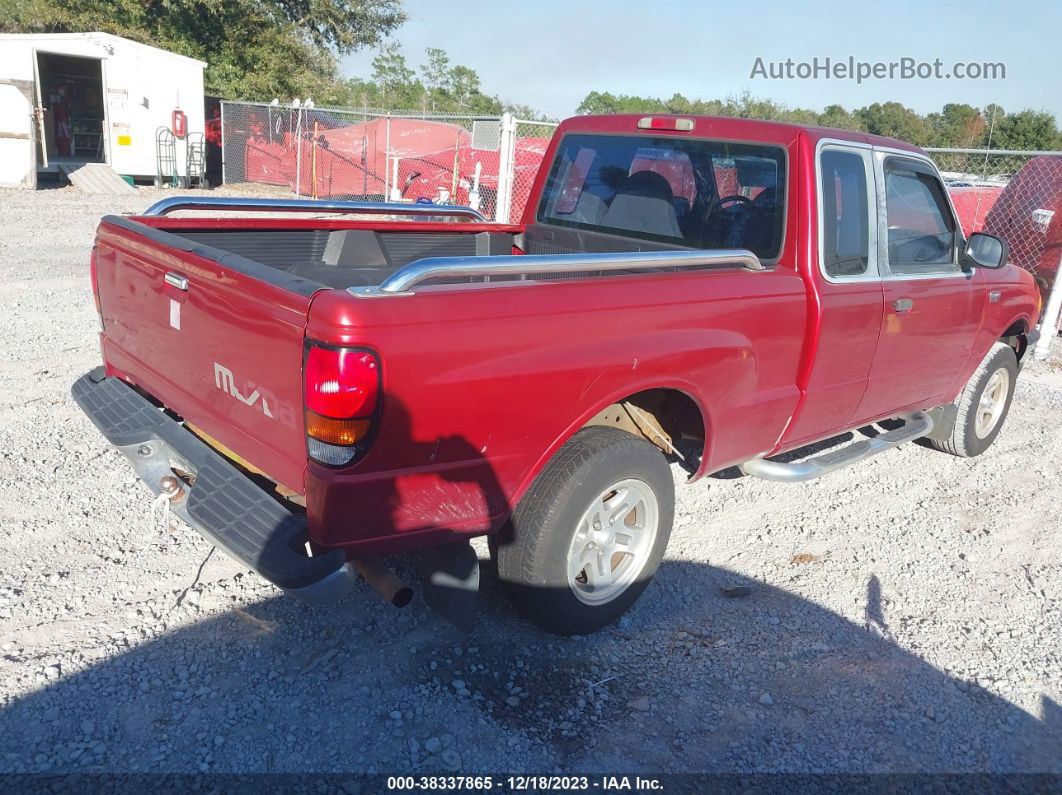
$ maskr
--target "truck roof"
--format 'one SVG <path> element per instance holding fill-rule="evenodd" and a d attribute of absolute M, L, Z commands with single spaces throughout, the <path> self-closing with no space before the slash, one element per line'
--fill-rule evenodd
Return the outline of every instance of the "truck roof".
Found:
<path fill-rule="evenodd" d="M 778 121 L 686 114 L 647 113 L 579 116 L 568 118 L 559 125 L 557 135 L 575 131 L 608 133 L 661 132 L 657 130 L 638 130 L 638 120 L 648 117 L 656 119 L 690 119 L 694 124 L 692 131 L 665 130 L 664 135 L 674 135 L 785 143 L 791 142 L 796 136 L 802 134 L 814 141 L 824 138 L 848 140 L 922 153 L 921 148 L 900 140 L 856 131 Z"/>

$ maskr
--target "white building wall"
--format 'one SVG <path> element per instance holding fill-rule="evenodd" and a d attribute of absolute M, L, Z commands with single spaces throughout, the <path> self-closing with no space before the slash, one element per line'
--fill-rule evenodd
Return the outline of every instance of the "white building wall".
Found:
<path fill-rule="evenodd" d="M 105 33 L 80 33 L 76 34 L 24 34 L 0 35 L 0 80 L 34 80 L 34 51 L 97 58 L 103 61 L 103 81 L 108 113 L 106 142 L 107 160 L 118 173 L 141 176 L 155 175 L 156 171 L 155 134 L 160 126 L 171 127 L 171 112 L 178 107 L 187 115 L 189 132 L 204 132 L 203 62 Z M 177 157 L 180 174 L 184 174 L 185 146 L 183 141 L 177 141 Z"/>
<path fill-rule="evenodd" d="M 32 127 L 32 104 L 18 85 L 0 82 L 0 187 L 36 188 L 36 172 L 34 166 L 34 153 L 33 148 L 35 137 Z"/>

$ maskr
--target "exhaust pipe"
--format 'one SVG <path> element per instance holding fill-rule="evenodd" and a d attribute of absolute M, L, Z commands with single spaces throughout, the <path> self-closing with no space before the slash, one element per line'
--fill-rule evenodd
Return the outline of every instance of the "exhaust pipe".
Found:
<path fill-rule="evenodd" d="M 400 608 L 407 606 L 413 599 L 413 589 L 376 559 L 353 559 L 348 559 L 348 563 L 365 581 L 368 585 L 374 589 L 387 601 L 394 606 Z"/>

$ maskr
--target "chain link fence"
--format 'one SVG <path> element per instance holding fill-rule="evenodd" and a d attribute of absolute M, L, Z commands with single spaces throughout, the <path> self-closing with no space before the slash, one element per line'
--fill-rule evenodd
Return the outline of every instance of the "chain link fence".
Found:
<path fill-rule="evenodd" d="M 1003 237 L 1010 244 L 1012 255 L 1028 269 L 1034 272 L 1042 268 L 1039 260 L 1047 245 L 1050 222 L 1062 191 L 1058 170 L 1062 161 L 1062 152 L 968 149 L 943 149 L 929 148 L 928 152 L 934 159 L 946 183 L 965 233 L 983 231 Z"/>
<path fill-rule="evenodd" d="M 450 114 L 409 114 L 366 109 L 319 108 L 313 106 L 239 102 L 221 103 L 221 136 L 223 151 L 223 182 L 227 185 L 249 184 L 270 185 L 302 197 L 380 201 L 416 201 L 473 206 L 490 219 L 506 222 L 519 219 L 556 123 L 518 121 L 509 116 L 491 117 Z"/>
<path fill-rule="evenodd" d="M 279 186 L 299 197 L 385 201 L 416 201 L 475 206 L 488 217 L 494 218 L 497 201 L 501 144 L 501 118 L 451 114 L 405 114 L 366 109 L 346 109 L 260 103 L 224 102 L 222 108 L 223 181 L 227 185 L 246 183 Z"/>
<path fill-rule="evenodd" d="M 1005 185 L 1033 157 L 1051 153 L 1037 151 L 936 148 L 925 149 L 935 161 L 945 180 L 956 183 Z"/>
<path fill-rule="evenodd" d="M 553 134 L 558 125 L 557 123 L 514 119 L 513 124 L 514 155 L 512 162 L 512 175 L 510 219 L 516 220 L 522 217 L 535 180 Z"/>
<path fill-rule="evenodd" d="M 945 180 L 965 233 L 981 231 L 1001 237 L 1009 243 L 1011 261 L 1032 273 L 1045 292 L 1051 287 L 1062 247 L 1062 152 L 1002 150 L 929 149 Z"/>
<path fill-rule="evenodd" d="M 981 231 L 996 236 L 1008 242 L 1010 262 L 1030 272 L 1037 283 L 1045 309 L 1044 320 L 1046 326 L 1057 325 L 1059 299 L 1050 300 L 1052 291 L 1062 290 L 1062 282 L 1055 286 L 1062 268 L 1062 152 L 1006 150 L 928 149 L 947 183 L 949 193 L 965 233 Z M 1046 333 L 1042 356 L 1046 351 Z"/>

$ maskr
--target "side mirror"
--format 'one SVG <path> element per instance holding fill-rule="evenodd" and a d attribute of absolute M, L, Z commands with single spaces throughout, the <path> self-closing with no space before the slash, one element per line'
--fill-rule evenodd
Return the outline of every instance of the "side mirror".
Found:
<path fill-rule="evenodd" d="M 966 264 L 995 269 L 1001 267 L 1007 263 L 1009 252 L 1009 248 L 1006 242 L 999 238 L 985 233 L 973 233 L 968 240 L 963 254 L 963 258 Z"/>

